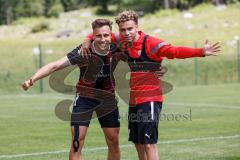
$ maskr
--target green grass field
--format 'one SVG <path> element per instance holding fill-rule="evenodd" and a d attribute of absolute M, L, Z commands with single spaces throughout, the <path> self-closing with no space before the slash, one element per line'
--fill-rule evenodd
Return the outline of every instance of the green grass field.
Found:
<path fill-rule="evenodd" d="M 189 10 L 193 14 L 193 18 L 189 19 L 183 18 L 183 12 L 172 10 L 160 10 L 154 13 L 145 15 L 139 19 L 140 28 L 150 35 L 154 35 L 174 45 L 185 45 L 193 47 L 196 42 L 199 48 L 207 38 L 210 42 L 221 41 L 222 49 L 220 56 L 198 59 L 198 85 L 192 86 L 195 81 L 195 59 L 181 60 L 165 60 L 163 64 L 169 69 L 163 79 L 173 84 L 174 88 L 170 93 L 166 94 L 159 129 L 159 142 L 158 147 L 162 160 L 240 160 L 240 98 L 240 83 L 237 84 L 237 40 L 240 35 L 240 15 L 239 4 L 229 5 L 226 9 L 220 10 L 210 4 L 203 4 Z M 64 56 L 82 41 L 85 35 L 91 31 L 90 22 L 98 17 L 94 12 L 94 8 L 87 8 L 76 11 L 61 14 L 60 19 L 46 19 L 42 18 L 20 19 L 11 26 L 0 26 L 0 104 L 0 160 L 64 160 L 68 159 L 68 152 L 70 145 L 70 129 L 69 122 L 62 121 L 56 117 L 54 110 L 57 103 L 65 99 L 73 99 L 74 95 L 66 95 L 54 92 L 48 85 L 48 78 L 44 79 L 44 94 L 39 94 L 38 84 L 26 92 L 22 91 L 19 84 L 34 73 L 38 68 L 38 58 L 31 51 L 41 43 L 43 48 L 43 54 L 44 64 Z M 102 160 L 106 159 L 107 152 L 104 137 L 97 120 L 92 120 L 86 139 L 83 155 L 85 160 Z M 133 160 L 138 158 L 135 149 L 127 140 L 128 135 L 127 124 L 127 104 L 120 101 L 119 105 L 122 117 L 120 138 L 121 150 L 121 156 L 123 160 Z M 31 33 L 31 27 L 43 21 L 49 22 L 50 30 L 35 34 Z M 70 38 L 56 38 L 56 34 L 63 29 L 73 29 L 74 33 Z M 75 70 L 65 81 L 74 85 L 79 73 Z M 114 20 L 113 16 L 102 17 Z M 118 64 L 118 73 L 122 73 Z M 50 49 L 54 53 L 46 53 Z M 114 26 L 114 32 L 118 27 Z"/>
<path fill-rule="evenodd" d="M 240 100 L 239 98 L 240 84 L 226 84 L 224 85 L 219 85 L 180 87 L 175 87 L 170 93 L 166 94 L 159 129 L 159 142 L 158 147 L 162 160 L 240 160 L 240 154 L 239 150 L 240 146 Z M 7 159 L 16 160 L 64 160 L 68 159 L 68 149 L 70 145 L 70 131 L 69 122 L 65 122 L 58 119 L 54 112 L 55 106 L 60 100 L 67 99 L 73 99 L 73 96 L 68 96 L 57 93 L 50 93 L 41 95 L 17 94 L 1 95 L 0 99 L 1 103 L 0 108 L 0 159 L 7 160 Z M 102 160 L 106 159 L 107 152 L 103 134 L 97 120 L 93 120 L 90 126 L 86 139 L 83 154 L 85 160 Z M 136 152 L 132 144 L 127 141 L 127 123 L 126 116 L 127 108 L 126 104 L 119 102 L 122 117 L 121 122 L 120 144 L 121 146 L 121 156 L 123 160 L 132 160 L 137 159 Z M 189 118 L 176 118 L 177 115 L 184 115 Z M 172 116 L 175 116 L 175 120 L 173 120 Z"/>

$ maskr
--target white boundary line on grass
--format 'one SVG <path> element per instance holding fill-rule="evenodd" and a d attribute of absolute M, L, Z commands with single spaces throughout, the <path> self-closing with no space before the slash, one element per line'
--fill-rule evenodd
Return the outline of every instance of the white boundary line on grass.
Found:
<path fill-rule="evenodd" d="M 189 102 L 191 103 L 185 102 L 164 102 L 163 105 L 174 105 L 185 106 L 189 106 L 206 107 L 222 108 L 227 109 L 240 109 L 240 104 L 239 106 L 237 105 L 221 104 L 207 103 Z M 50 98 L 57 99 L 74 99 L 74 95 L 46 95 L 46 97 L 52 99 Z M 18 96 L 25 98 L 29 98 L 42 96 L 44 97 L 43 95 L 33 94 L 30 95 L 26 94 L 21 94 Z M 1 97 L 0 95 L 0 99 L 3 98 L 9 98 L 9 95 L 6 96 L 2 95 Z"/>
<path fill-rule="evenodd" d="M 185 139 L 171 140 L 159 142 L 158 144 L 174 144 L 179 143 L 192 142 L 201 141 L 210 140 L 214 140 L 231 139 L 240 138 L 240 134 L 236 134 L 238 135 L 229 136 L 225 136 L 211 137 L 204 137 L 188 139 Z M 58 151 L 41 152 L 31 153 L 22 154 L 8 155 L 0 155 L 0 159 L 6 159 L 17 158 L 31 156 L 49 155 L 53 154 L 66 153 L 70 151 L 68 150 L 60 150 Z M 107 150 L 107 147 L 97 147 L 93 148 L 87 148 L 83 149 L 83 152 L 87 152 L 103 150 Z M 120 148 L 129 148 L 134 146 L 132 144 L 128 144 L 126 145 L 121 145 Z"/>
<path fill-rule="evenodd" d="M 176 105 L 183 106 L 187 106 L 191 107 L 189 106 L 205 107 L 211 107 L 218 108 L 233 109 L 240 109 L 240 106 L 233 105 L 223 104 L 225 105 L 221 104 L 217 104 L 205 103 L 195 103 L 179 102 L 167 102 L 163 104 L 166 105 Z"/>
<path fill-rule="evenodd" d="M 164 102 L 164 105 L 173 105 L 186 106 L 190 106 L 207 107 L 223 108 L 230 109 L 240 109 L 240 104 L 239 106 L 237 105 L 222 104 L 206 103 L 201 103 L 195 102 L 197 103 L 192 102 L 188 103 L 189 102 Z M 46 95 L 47 96 L 45 97 L 52 99 L 50 98 L 57 99 L 72 99 L 74 98 L 74 94 L 72 95 Z M 27 98 L 37 97 L 41 96 L 44 97 L 45 95 L 34 94 L 29 95 L 27 94 L 19 94 L 20 97 Z M 7 95 L 2 95 L 1 94 L 0 99 L 3 98 L 9 98 L 9 95 L 5 96 Z"/>

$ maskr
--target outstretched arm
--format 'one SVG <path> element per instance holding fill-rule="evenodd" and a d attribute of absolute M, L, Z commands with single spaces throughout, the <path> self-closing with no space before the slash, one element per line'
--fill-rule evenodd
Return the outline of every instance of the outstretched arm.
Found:
<path fill-rule="evenodd" d="M 210 45 L 208 42 L 208 40 L 206 40 L 204 45 L 203 48 L 203 55 L 206 56 L 217 56 L 217 52 L 221 51 L 220 50 L 220 46 L 221 47 L 219 44 L 219 42 L 215 43 L 216 44 Z"/>
<path fill-rule="evenodd" d="M 173 59 L 175 58 L 182 59 L 196 57 L 200 57 L 216 55 L 220 51 L 220 47 L 219 43 L 214 43 L 216 44 L 210 45 L 207 40 L 202 48 L 194 48 L 182 46 L 173 46 L 161 40 L 155 38 L 151 38 L 149 37 L 148 41 L 150 45 L 149 46 L 148 44 L 146 49 L 149 57 L 150 58 L 156 61 L 160 61 L 165 57 L 169 59 Z"/>
<path fill-rule="evenodd" d="M 30 78 L 24 82 L 22 83 L 22 87 L 24 90 L 28 90 L 36 81 L 45 77 L 56 71 L 64 68 L 71 65 L 71 64 L 68 58 L 67 57 L 63 57 L 65 58 L 62 58 L 56 61 L 50 63 L 46 65 L 41 68 Z"/>

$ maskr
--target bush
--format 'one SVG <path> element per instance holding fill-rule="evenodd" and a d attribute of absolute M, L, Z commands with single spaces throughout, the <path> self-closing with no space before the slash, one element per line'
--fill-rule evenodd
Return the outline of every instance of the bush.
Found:
<path fill-rule="evenodd" d="M 34 26 L 31 31 L 33 33 L 42 32 L 40 31 L 49 30 L 50 29 L 49 24 L 49 23 L 45 21 L 43 22 L 42 22 Z"/>
<path fill-rule="evenodd" d="M 64 9 L 62 5 L 60 4 L 56 4 L 52 6 L 47 13 L 47 17 L 57 17 L 55 18 L 59 17 L 60 13 L 65 11 L 64 10 Z"/>

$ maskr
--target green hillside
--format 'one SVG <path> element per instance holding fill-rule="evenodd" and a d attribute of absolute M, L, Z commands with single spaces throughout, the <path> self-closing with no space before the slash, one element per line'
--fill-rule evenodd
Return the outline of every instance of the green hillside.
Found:
<path fill-rule="evenodd" d="M 183 45 L 194 46 L 194 43 L 201 48 L 206 38 L 211 42 L 219 41 L 222 45 L 222 50 L 218 57 L 203 58 L 198 60 L 197 78 L 198 84 L 204 84 L 227 83 L 237 82 L 237 40 L 240 36 L 240 7 L 237 5 L 230 5 L 226 7 L 216 7 L 208 4 L 204 4 L 185 12 L 180 12 L 176 10 L 161 10 L 152 14 L 147 14 L 141 18 L 139 23 L 140 29 L 144 30 L 147 34 L 154 35 L 174 45 Z M 0 93 L 13 92 L 22 92 L 19 86 L 20 83 L 35 72 L 38 67 L 38 56 L 33 54 L 33 49 L 41 43 L 43 50 L 44 64 L 61 57 L 81 43 L 85 35 L 91 31 L 91 21 L 98 17 L 94 13 L 94 9 L 88 8 L 61 14 L 57 19 L 53 18 L 49 19 L 41 18 L 21 19 L 17 21 L 11 26 L 0 26 L 0 66 L 1 70 L 0 75 Z M 167 67 L 168 71 L 164 78 L 164 80 L 177 85 L 192 85 L 196 83 L 196 78 L 195 62 L 193 58 L 188 60 L 165 60 L 163 65 Z M 46 24 L 50 29 L 41 32 L 33 33 L 30 31 L 39 24 Z M 70 36 L 66 37 L 56 38 L 57 34 L 69 31 Z M 77 78 L 78 74 L 72 74 L 68 81 L 73 84 Z M 50 91 L 47 78 L 44 82 L 45 87 L 45 91 Z M 38 87 L 36 86 L 27 93 L 38 92 Z M 114 16 L 104 16 L 103 18 L 108 18 L 114 20 Z M 117 27 L 115 24 L 114 31 L 117 31 Z"/>

